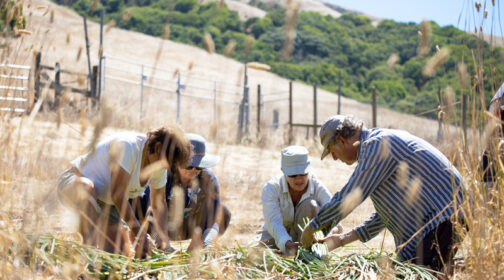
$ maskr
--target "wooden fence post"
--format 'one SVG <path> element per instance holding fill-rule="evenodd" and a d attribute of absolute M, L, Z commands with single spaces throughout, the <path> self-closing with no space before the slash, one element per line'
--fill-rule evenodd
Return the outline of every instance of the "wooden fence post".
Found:
<path fill-rule="evenodd" d="M 276 109 L 274 109 L 273 112 L 273 126 L 274 130 L 277 130 L 279 126 L 279 111 Z"/>
<path fill-rule="evenodd" d="M 55 74 L 54 83 L 54 91 L 55 95 L 54 98 L 54 102 L 51 107 L 52 107 L 52 109 L 56 108 L 59 106 L 61 95 L 61 85 L 60 78 L 61 74 L 60 69 L 61 71 L 59 62 L 56 62 L 55 65 L 54 70 Z"/>
<path fill-rule="evenodd" d="M 317 107 L 317 86 L 315 83 L 313 86 L 313 115 L 314 113 L 313 122 L 313 137 L 315 138 L 317 135 L 317 114 L 318 116 Z"/>
<path fill-rule="evenodd" d="M 372 88 L 372 121 L 373 127 L 377 127 L 377 112 L 376 95 L 376 89 L 374 85 Z"/>
<path fill-rule="evenodd" d="M 337 114 L 340 115 L 341 113 L 341 93 L 342 95 L 341 90 L 341 72 L 340 70 L 338 77 L 339 77 L 338 88 L 338 105 Z"/>
<path fill-rule="evenodd" d="M 293 140 L 293 118 L 292 114 L 293 114 L 292 110 L 293 102 L 293 82 L 291 81 L 289 81 L 289 133 L 288 140 L 289 144 L 291 144 Z"/>
<path fill-rule="evenodd" d="M 92 80 L 91 84 L 92 90 L 91 89 L 92 97 L 92 107 L 95 108 L 99 102 L 98 83 L 98 67 L 96 64 L 92 69 Z"/>
<path fill-rule="evenodd" d="M 467 137 L 467 122 L 466 115 L 467 105 L 466 94 L 464 93 L 462 94 L 461 107 L 461 114 L 462 114 L 461 118 L 461 122 L 463 135 L 463 146 L 464 150 L 466 149 Z"/>
<path fill-rule="evenodd" d="M 42 53 L 38 52 L 35 59 L 34 76 L 34 102 L 37 102 L 40 97 L 40 75 L 41 65 L 40 67 L 41 61 L 41 54 Z"/>
<path fill-rule="evenodd" d="M 261 121 L 261 86 L 259 83 L 257 86 L 257 137 L 258 139 L 260 135 Z"/>
<path fill-rule="evenodd" d="M 97 90 L 97 98 L 96 98 L 98 103 L 100 102 L 101 98 L 101 88 L 102 72 L 102 68 L 103 48 L 103 35 L 104 15 L 104 10 L 100 10 L 100 36 L 99 55 L 99 70 L 98 83 L 96 88 Z"/>
<path fill-rule="evenodd" d="M 441 90 L 439 86 L 438 89 L 438 103 L 439 101 L 438 110 L 438 133 L 437 138 L 438 136 L 438 142 L 441 142 L 443 138 L 442 124 L 443 112 L 442 107 Z"/>

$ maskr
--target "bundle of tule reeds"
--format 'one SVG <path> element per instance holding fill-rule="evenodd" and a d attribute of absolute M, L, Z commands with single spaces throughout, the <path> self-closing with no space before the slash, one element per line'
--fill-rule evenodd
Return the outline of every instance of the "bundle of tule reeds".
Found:
<path fill-rule="evenodd" d="M 149 259 L 141 260 L 104 252 L 72 241 L 68 241 L 49 236 L 40 236 L 37 240 L 33 249 L 27 251 L 24 265 L 41 272 L 40 275 L 53 275 L 59 278 L 79 278 L 77 277 L 108 279 L 192 279 L 196 278 L 229 279 L 269 278 L 324 279 L 374 279 L 378 278 L 395 279 L 436 279 L 434 272 L 422 267 L 396 261 L 393 255 L 373 251 L 367 254 L 352 254 L 344 256 L 339 256 L 334 252 L 328 253 L 326 257 L 322 260 L 306 262 L 299 259 L 281 256 L 268 249 L 250 246 L 242 246 L 238 245 L 234 248 L 208 248 L 190 253 L 184 250 L 179 250 L 172 253 L 166 253 L 156 250 Z"/>

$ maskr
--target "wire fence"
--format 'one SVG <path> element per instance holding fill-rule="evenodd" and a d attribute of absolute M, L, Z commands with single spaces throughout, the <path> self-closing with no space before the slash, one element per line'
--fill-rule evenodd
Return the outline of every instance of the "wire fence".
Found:
<path fill-rule="evenodd" d="M 162 93 L 167 93 L 176 97 L 176 118 L 178 123 L 180 123 L 181 113 L 181 102 L 182 97 L 188 97 L 212 102 L 213 118 L 215 122 L 217 115 L 217 103 L 226 103 L 235 106 L 240 106 L 244 85 L 236 84 L 183 73 L 178 70 L 169 69 L 152 65 L 144 64 L 113 56 L 107 55 L 102 57 L 103 63 L 101 92 L 105 96 L 111 93 L 107 93 L 107 87 L 110 81 L 116 81 L 140 87 L 138 93 L 140 98 L 139 107 L 139 118 L 142 119 L 144 114 L 144 90 L 149 89 Z"/>

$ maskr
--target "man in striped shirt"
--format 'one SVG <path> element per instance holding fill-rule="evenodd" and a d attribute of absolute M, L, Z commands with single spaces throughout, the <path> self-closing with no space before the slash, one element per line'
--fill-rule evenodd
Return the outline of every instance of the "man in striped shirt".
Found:
<path fill-rule="evenodd" d="M 438 150 L 427 142 L 404 131 L 387 129 L 364 129 L 362 121 L 349 116 L 336 115 L 330 118 L 323 124 L 320 132 L 321 142 L 324 147 L 322 159 L 330 152 L 334 160 L 339 159 L 347 164 L 358 163 L 351 177 L 341 191 L 336 193 L 331 200 L 321 208 L 318 214 L 305 228 L 302 234 L 302 244 L 309 249 L 314 240 L 313 236 L 315 232 L 343 219 L 356 207 L 368 197 L 372 200 L 376 211 L 365 222 L 346 233 L 327 237 L 317 242 L 325 242 L 331 250 L 358 239 L 364 243 L 376 236 L 386 227 L 392 234 L 397 248 L 398 257 L 403 260 L 409 260 L 442 272 L 445 264 L 449 264 L 453 259 L 457 237 L 450 219 L 456 214 L 461 216 L 457 210 L 462 200 L 461 185 L 462 177 L 448 159 Z"/>

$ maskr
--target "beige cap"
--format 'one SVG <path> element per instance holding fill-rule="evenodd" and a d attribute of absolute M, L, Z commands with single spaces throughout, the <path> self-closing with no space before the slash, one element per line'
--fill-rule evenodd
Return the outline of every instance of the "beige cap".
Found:
<path fill-rule="evenodd" d="M 333 141 L 334 141 L 334 138 L 337 134 L 338 129 L 342 126 L 346 116 L 342 115 L 334 115 L 328 119 L 323 123 L 319 134 L 320 136 L 320 140 L 323 147 L 323 151 L 321 156 L 321 160 L 323 160 L 323 158 L 329 154 L 328 145 L 329 144 Z"/>

